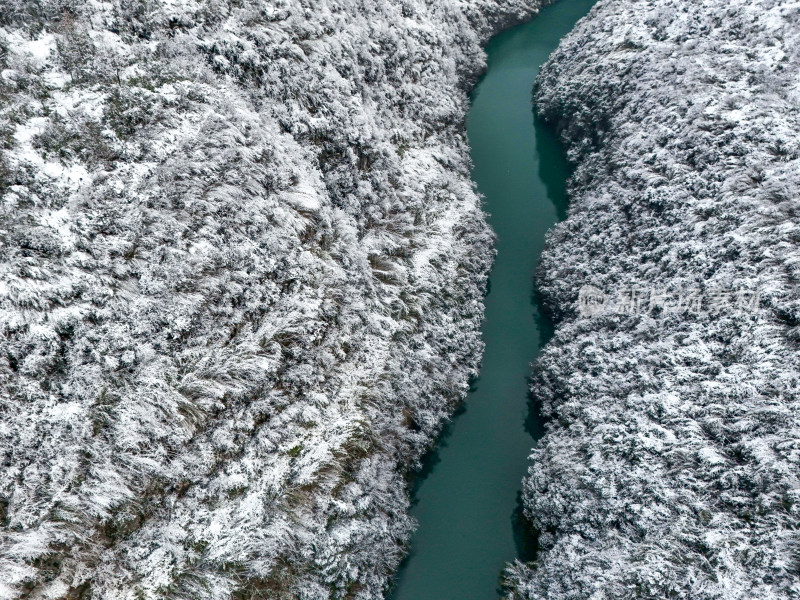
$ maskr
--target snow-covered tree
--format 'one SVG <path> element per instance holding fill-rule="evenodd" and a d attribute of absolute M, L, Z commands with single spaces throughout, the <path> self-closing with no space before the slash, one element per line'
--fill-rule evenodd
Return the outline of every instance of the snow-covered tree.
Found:
<path fill-rule="evenodd" d="M 468 90 L 484 64 L 480 43 L 499 28 L 533 13 L 536 0 L 321 0 L 221 1 L 213 0 L 0 0 L 0 536 L 0 598 L 148 598 L 376 598 L 382 594 L 405 549 L 411 526 L 404 478 L 465 392 L 481 351 L 478 329 L 492 240 L 469 176 L 469 156 L 463 127 Z"/>
<path fill-rule="evenodd" d="M 562 43 L 540 75 L 535 92 L 536 109 L 559 130 L 575 166 L 568 219 L 551 232 L 540 270 L 541 292 L 559 322 L 555 336 L 537 363 L 533 390 L 550 420 L 546 434 L 534 451 L 525 490 L 527 514 L 538 531 L 541 549 L 536 563 L 509 567 L 507 578 L 513 599 L 768 599 L 800 597 L 800 362 L 798 358 L 800 254 L 800 102 L 797 74 L 800 69 L 800 6 L 781 0 L 602 0 Z M 707 299 L 720 292 L 761 289 L 760 303 L 753 311 L 608 313 L 584 317 L 575 310 L 578 291 L 586 284 L 610 294 L 621 289 L 658 289 L 673 294 L 696 289 Z"/>

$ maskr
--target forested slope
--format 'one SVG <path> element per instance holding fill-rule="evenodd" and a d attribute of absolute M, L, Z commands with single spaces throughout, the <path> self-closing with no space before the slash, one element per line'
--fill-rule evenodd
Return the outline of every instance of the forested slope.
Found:
<path fill-rule="evenodd" d="M 534 452 L 525 490 L 526 512 L 540 532 L 541 549 L 536 563 L 509 568 L 510 597 L 517 599 L 768 599 L 800 597 L 800 345 L 800 135 L 800 2 L 773 0 L 602 0 L 562 43 L 540 75 L 535 92 L 535 107 L 559 131 L 577 168 L 571 183 L 568 219 L 551 231 L 540 271 L 541 292 L 558 322 L 556 334 L 536 365 L 533 390 L 550 420 L 546 434 Z M 588 316 L 577 311 L 578 290 L 586 284 L 596 287 L 595 297 L 632 289 L 644 292 L 644 307 L 624 313 L 619 309 Z M 739 293 L 761 291 L 758 307 L 739 306 Z M 680 296 L 701 300 L 679 307 Z"/>
<path fill-rule="evenodd" d="M 401 557 L 411 529 L 403 474 L 418 458 L 464 393 L 481 351 L 478 330 L 492 241 L 469 177 L 469 157 L 463 130 L 467 90 L 484 64 L 480 43 L 502 25 L 531 15 L 537 1 L 376 0 L 164 1 L 0 0 L 0 546 L 0 598 L 379 598 Z"/>

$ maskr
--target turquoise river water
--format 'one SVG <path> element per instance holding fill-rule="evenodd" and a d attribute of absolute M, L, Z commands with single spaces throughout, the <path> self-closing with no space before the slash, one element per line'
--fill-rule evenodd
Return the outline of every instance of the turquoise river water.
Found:
<path fill-rule="evenodd" d="M 497 257 L 491 273 L 483 331 L 485 351 L 479 376 L 460 411 L 446 428 L 435 450 L 426 457 L 424 468 L 414 482 L 412 514 L 419 523 L 409 554 L 398 575 L 391 600 L 491 600 L 499 597 L 499 577 L 506 563 L 516 557 L 530 560 L 535 544 L 519 519 L 521 481 L 527 470 L 527 456 L 540 430 L 528 391 L 529 366 L 551 334 L 551 327 L 536 303 L 533 278 L 547 229 L 565 215 L 565 183 L 570 171 L 553 133 L 533 118 L 530 92 L 538 69 L 578 20 L 588 12 L 595 0 L 563 0 L 545 8 L 531 21 L 501 33 L 487 44 L 488 70 L 473 92 L 467 127 L 474 165 L 472 176 L 483 195 L 491 226 L 497 234 Z"/>

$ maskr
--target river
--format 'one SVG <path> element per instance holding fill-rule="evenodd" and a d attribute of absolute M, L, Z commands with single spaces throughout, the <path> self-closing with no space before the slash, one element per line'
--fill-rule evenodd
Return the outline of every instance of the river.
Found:
<path fill-rule="evenodd" d="M 467 127 L 474 165 L 472 176 L 484 198 L 490 224 L 497 235 L 497 257 L 491 273 L 482 335 L 486 346 L 479 377 L 465 401 L 464 407 L 446 428 L 436 448 L 425 458 L 424 469 L 414 481 L 412 514 L 419 523 L 409 554 L 398 575 L 391 600 L 490 600 L 499 597 L 499 577 L 506 563 L 516 557 L 529 560 L 535 544 L 520 520 L 519 490 L 527 468 L 527 457 L 540 429 L 528 390 L 529 366 L 553 330 L 540 311 L 533 293 L 533 279 L 546 232 L 566 210 L 565 183 L 570 171 L 553 133 L 533 118 L 530 92 L 539 67 L 579 19 L 588 12 L 595 0 L 563 0 L 543 9 L 533 20 L 497 35 L 487 44 L 488 70 L 473 92 Z"/>

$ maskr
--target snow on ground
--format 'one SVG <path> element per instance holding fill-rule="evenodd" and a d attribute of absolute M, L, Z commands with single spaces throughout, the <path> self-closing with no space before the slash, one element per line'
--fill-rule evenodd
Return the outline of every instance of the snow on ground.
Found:
<path fill-rule="evenodd" d="M 798 207 L 800 183 L 800 103 L 795 91 L 800 61 L 800 2 L 772 0 L 643 0 L 602 0 L 563 42 L 540 74 L 534 98 L 539 113 L 558 127 L 577 169 L 571 181 L 569 218 L 551 231 L 539 275 L 545 301 L 559 321 L 555 337 L 537 363 L 533 389 L 550 421 L 546 435 L 533 452 L 525 493 L 526 512 L 540 535 L 541 550 L 534 565 L 514 564 L 507 573 L 510 599 L 771 599 L 800 597 L 800 391 L 798 353 L 800 326 Z M 576 305 L 579 289 L 590 284 L 608 295 L 622 289 L 696 290 L 709 301 L 718 293 L 761 290 L 761 300 L 755 310 L 735 311 L 657 312 L 581 316 Z"/>
<path fill-rule="evenodd" d="M 338 0 L 219 3 L 210 1 L 94 2 L 9 0 L 0 7 L 0 406 L 0 598 L 237 598 L 370 599 L 382 596 L 406 548 L 411 528 L 404 474 L 415 464 L 465 392 L 482 350 L 478 334 L 492 239 L 471 182 L 463 124 L 468 90 L 484 64 L 480 43 L 502 26 L 532 14 L 536 0 L 403 1 Z"/>

